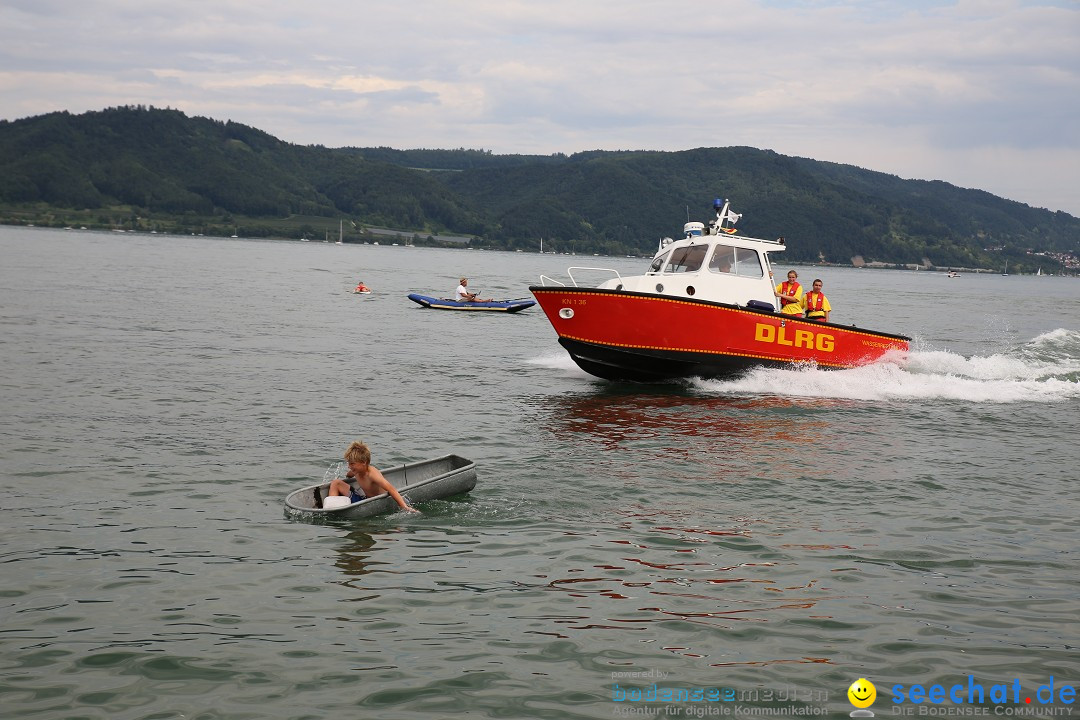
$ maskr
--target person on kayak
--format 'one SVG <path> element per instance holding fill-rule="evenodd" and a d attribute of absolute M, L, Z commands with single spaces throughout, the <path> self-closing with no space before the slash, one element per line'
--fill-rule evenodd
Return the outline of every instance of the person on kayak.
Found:
<path fill-rule="evenodd" d="M 456 290 L 455 295 L 455 299 L 459 302 L 490 302 L 492 298 L 484 299 L 480 299 L 476 293 L 470 293 L 467 288 L 468 282 L 467 278 L 462 277 L 459 281 L 459 285 Z"/>
<path fill-rule="evenodd" d="M 349 469 L 345 479 L 335 478 L 330 485 L 328 496 L 349 496 L 352 503 L 379 495 L 385 492 L 406 512 L 416 513 L 420 512 L 410 506 L 378 469 L 370 465 L 371 452 L 367 445 L 358 440 L 350 444 L 344 454 L 344 458 L 348 464 Z M 359 486 L 359 490 L 353 487 L 350 480 Z"/>

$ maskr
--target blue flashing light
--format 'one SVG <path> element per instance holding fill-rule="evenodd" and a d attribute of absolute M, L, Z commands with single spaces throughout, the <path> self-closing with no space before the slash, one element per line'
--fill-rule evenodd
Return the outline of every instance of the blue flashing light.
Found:
<path fill-rule="evenodd" d="M 713 205 L 714 209 L 719 210 L 723 208 L 725 202 L 720 198 L 718 197 L 714 199 Z"/>

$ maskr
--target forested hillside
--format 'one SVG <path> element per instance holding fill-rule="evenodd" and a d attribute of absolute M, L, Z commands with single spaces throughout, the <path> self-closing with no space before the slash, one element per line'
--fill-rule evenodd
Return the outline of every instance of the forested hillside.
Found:
<path fill-rule="evenodd" d="M 64 112 L 0 123 L 0 221 L 160 228 L 169 231 L 296 236 L 344 219 L 350 228 L 391 227 L 425 235 L 463 235 L 486 247 L 535 249 L 542 236 L 547 247 L 580 252 L 649 253 L 662 236 L 678 236 L 686 219 L 707 221 L 713 197 L 730 198 L 735 211 L 745 215 L 737 227 L 742 234 L 787 238 L 789 260 L 848 264 L 853 256 L 886 263 L 998 268 L 1007 259 L 1020 272 L 1029 252 L 1080 254 L 1080 219 L 939 182 L 914 181 L 859 168 L 792 157 L 746 147 L 706 148 L 677 152 L 587 152 L 566 156 L 495 155 L 485 150 L 342 148 L 292 145 L 248 126 L 144 107 L 125 107 L 74 115 Z"/>

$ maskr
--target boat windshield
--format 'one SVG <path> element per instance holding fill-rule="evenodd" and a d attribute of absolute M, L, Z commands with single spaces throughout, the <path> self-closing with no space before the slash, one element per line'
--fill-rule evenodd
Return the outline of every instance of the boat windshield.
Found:
<path fill-rule="evenodd" d="M 754 250 L 729 246 L 721 244 L 716 244 L 708 266 L 711 272 L 733 274 L 744 277 L 762 278 L 764 274 L 758 253 Z"/>
<path fill-rule="evenodd" d="M 693 246 L 677 248 L 671 252 L 670 259 L 664 269 L 665 273 L 672 273 L 695 272 L 699 270 L 704 262 L 708 248 L 706 245 L 691 245 Z"/>
<path fill-rule="evenodd" d="M 664 265 L 669 254 L 670 253 L 664 253 L 653 260 L 649 268 L 649 272 L 656 273 L 660 272 Z"/>

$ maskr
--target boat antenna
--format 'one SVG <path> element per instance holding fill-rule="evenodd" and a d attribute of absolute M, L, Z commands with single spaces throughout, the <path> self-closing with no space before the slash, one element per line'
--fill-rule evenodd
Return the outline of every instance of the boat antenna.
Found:
<path fill-rule="evenodd" d="M 730 234 L 737 232 L 734 226 L 741 217 L 741 214 L 734 213 L 730 208 L 730 201 L 727 199 L 715 198 L 713 205 L 717 214 L 716 223 L 716 228 L 718 232 L 722 232 Z M 730 223 L 731 227 L 725 227 L 725 223 Z"/>

